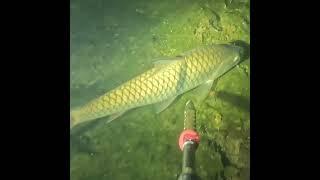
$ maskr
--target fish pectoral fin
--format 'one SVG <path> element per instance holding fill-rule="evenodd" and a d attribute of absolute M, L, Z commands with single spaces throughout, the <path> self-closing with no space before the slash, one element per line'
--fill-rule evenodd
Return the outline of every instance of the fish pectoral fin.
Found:
<path fill-rule="evenodd" d="M 154 105 L 156 112 L 157 113 L 159 113 L 163 111 L 168 107 L 169 107 L 169 105 L 173 103 L 173 101 L 178 97 L 176 96 L 172 98 L 169 98 L 165 100 Z"/>
<path fill-rule="evenodd" d="M 125 113 L 127 111 L 120 111 L 122 112 L 115 113 L 109 116 L 107 121 L 106 124 L 107 124 L 116 119 Z"/>
<path fill-rule="evenodd" d="M 154 67 L 162 67 L 172 63 L 177 62 L 182 60 L 182 57 L 178 56 L 176 57 L 166 57 L 160 58 L 153 60 Z"/>
<path fill-rule="evenodd" d="M 197 87 L 193 89 L 191 93 L 192 93 L 194 97 L 195 95 L 194 101 L 196 102 L 193 102 L 197 105 L 201 104 L 207 97 L 213 87 L 215 87 L 217 83 L 217 80 L 208 80 L 208 81 L 203 84 L 202 84 Z"/>

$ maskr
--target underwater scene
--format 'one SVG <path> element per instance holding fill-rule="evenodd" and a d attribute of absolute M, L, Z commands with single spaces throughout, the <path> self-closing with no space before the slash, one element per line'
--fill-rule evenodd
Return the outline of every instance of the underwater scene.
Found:
<path fill-rule="evenodd" d="M 250 0 L 70 0 L 70 180 L 165 180 L 174 179 L 229 180 L 248 180 L 250 176 L 250 24 Z M 179 139 L 186 128 L 188 118 L 193 120 L 192 129 L 201 140 L 194 142 L 194 149 L 186 152 L 192 139 L 184 139 L 183 144 L 179 144 Z M 193 173 L 196 177 L 187 177 Z M 192 163 L 192 168 L 186 165 Z M 195 160 L 190 160 L 193 155 Z"/>

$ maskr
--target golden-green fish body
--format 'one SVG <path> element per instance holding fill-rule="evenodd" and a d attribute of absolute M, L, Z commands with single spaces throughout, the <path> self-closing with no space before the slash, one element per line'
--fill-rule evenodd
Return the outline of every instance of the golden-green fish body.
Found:
<path fill-rule="evenodd" d="M 71 112 L 71 127 L 79 123 L 111 115 L 119 114 L 133 108 L 164 101 L 173 98 L 210 80 L 214 80 L 229 70 L 240 61 L 240 48 L 232 45 L 218 44 L 195 49 L 181 55 L 182 56 L 156 62 L 154 67 L 147 71 L 99 97 L 91 101 L 85 105 Z"/>

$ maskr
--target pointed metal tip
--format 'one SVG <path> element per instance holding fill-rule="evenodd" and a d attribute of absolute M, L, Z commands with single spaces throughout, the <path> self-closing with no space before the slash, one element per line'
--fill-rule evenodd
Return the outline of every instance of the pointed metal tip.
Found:
<path fill-rule="evenodd" d="M 195 109 L 193 102 L 190 100 L 189 99 L 186 103 L 186 107 L 184 108 L 189 109 Z"/>
<path fill-rule="evenodd" d="M 188 100 L 185 107 L 184 116 L 184 129 L 193 129 L 197 128 L 195 126 L 196 116 L 196 112 L 193 102 L 190 100 Z"/>

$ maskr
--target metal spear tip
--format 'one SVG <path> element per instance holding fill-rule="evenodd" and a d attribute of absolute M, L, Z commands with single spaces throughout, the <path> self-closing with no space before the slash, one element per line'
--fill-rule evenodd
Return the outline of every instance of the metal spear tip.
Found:
<path fill-rule="evenodd" d="M 190 100 L 189 99 L 186 103 L 185 109 L 186 108 L 187 109 L 194 110 L 195 108 L 193 102 Z"/>

